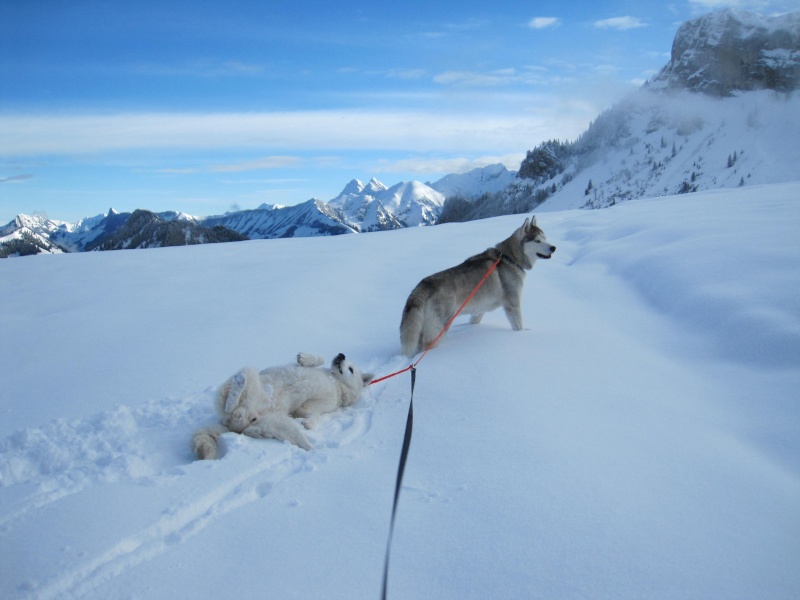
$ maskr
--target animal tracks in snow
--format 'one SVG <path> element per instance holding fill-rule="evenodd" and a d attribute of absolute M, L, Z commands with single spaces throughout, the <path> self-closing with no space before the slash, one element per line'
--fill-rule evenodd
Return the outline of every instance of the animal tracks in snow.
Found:
<path fill-rule="evenodd" d="M 52 518 L 70 519 L 70 507 L 89 498 L 98 501 L 98 521 L 107 509 L 115 532 L 81 532 L 68 545 L 62 565 L 45 565 L 41 570 L 30 564 L 15 586 L 21 597 L 41 598 L 84 597 L 116 577 L 192 539 L 223 516 L 271 495 L 281 482 L 301 472 L 314 471 L 330 459 L 329 453 L 338 453 L 367 434 L 372 427 L 373 413 L 384 386 L 366 390 L 356 405 L 322 417 L 314 430 L 307 432 L 315 448 L 310 452 L 272 440 L 253 439 L 227 432 L 220 438 L 220 461 L 195 461 L 188 444 L 194 430 L 217 419 L 213 411 L 213 389 L 175 399 L 152 401 L 138 408 L 122 406 L 106 412 L 75 420 L 59 419 L 40 427 L 23 429 L 0 441 L 0 521 L 0 538 L 12 544 L 25 543 L 26 523 L 45 514 Z M 102 488 L 109 485 L 130 486 L 132 495 L 142 496 L 140 512 L 120 520 L 115 507 L 102 507 Z"/>

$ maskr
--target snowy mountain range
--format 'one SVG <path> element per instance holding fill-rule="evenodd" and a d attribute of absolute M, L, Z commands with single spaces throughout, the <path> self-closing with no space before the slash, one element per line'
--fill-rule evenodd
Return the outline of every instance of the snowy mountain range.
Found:
<path fill-rule="evenodd" d="M 676 33 L 669 62 L 656 77 L 600 115 L 575 142 L 548 141 L 529 151 L 516 174 L 500 164 L 446 176 L 434 183 L 402 182 L 390 187 L 374 179 L 365 184 L 355 179 L 347 184 L 339 195 L 327 202 L 316 199 L 294 206 L 261 205 L 257 208 L 201 218 L 175 212 L 157 213 L 161 229 L 176 229 L 174 221 L 182 222 L 185 240 L 211 241 L 214 228 L 219 239 L 240 235 L 253 239 L 331 235 L 379 231 L 541 210 L 560 210 L 568 208 L 602 208 L 632 199 L 797 179 L 800 160 L 800 99 L 795 92 L 800 85 L 800 11 L 772 18 L 736 10 L 722 10 L 682 24 Z M 22 214 L 0 230 L 0 256 L 27 253 L 142 247 L 132 242 L 136 232 L 109 244 L 114 234 L 130 220 L 131 213 L 108 212 L 73 224 Z M 147 244 L 181 243 L 181 236 L 161 234 L 149 236 Z"/>
<path fill-rule="evenodd" d="M 800 99 L 796 91 L 800 85 L 800 11 L 777 17 L 765 17 L 737 10 L 725 10 L 682 24 L 676 35 L 669 63 L 652 80 L 601 114 L 575 142 L 548 141 L 528 152 L 519 169 L 518 177 L 502 191 L 473 198 L 449 197 L 439 221 L 462 221 L 513 213 L 574 208 L 603 208 L 627 200 L 720 188 L 797 180 L 800 175 Z"/>
<path fill-rule="evenodd" d="M 172 211 L 153 213 L 146 211 L 120 213 L 111 208 L 107 213 L 70 223 L 49 219 L 39 215 L 20 215 L 0 230 L 0 242 L 5 248 L 5 255 L 16 254 L 52 253 L 115 249 L 127 249 L 242 239 L 262 239 L 332 235 L 388 230 L 434 224 L 438 219 L 446 196 L 435 189 L 436 183 L 430 185 L 416 181 L 399 183 L 389 188 L 374 178 L 367 185 L 355 179 L 347 184 L 339 195 L 328 202 L 315 199 L 293 206 L 263 204 L 256 209 L 236 211 L 214 216 L 200 217 Z M 479 172 L 459 176 L 445 185 L 452 187 L 456 180 L 463 190 L 473 185 L 473 193 L 479 193 L 483 178 Z M 515 175 L 500 164 L 487 168 L 511 181 Z M 136 231 L 137 225 L 148 228 L 147 232 Z M 134 215 L 140 217 L 131 222 Z"/>

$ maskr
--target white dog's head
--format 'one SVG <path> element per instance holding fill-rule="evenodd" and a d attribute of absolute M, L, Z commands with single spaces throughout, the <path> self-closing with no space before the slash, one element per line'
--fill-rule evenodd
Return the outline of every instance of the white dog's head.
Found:
<path fill-rule="evenodd" d="M 545 259 L 550 259 L 557 247 L 549 244 L 543 231 L 537 225 L 535 215 L 531 221 L 527 219 L 521 229 L 524 231 L 523 244 L 525 254 L 532 263 L 538 258 Z"/>
<path fill-rule="evenodd" d="M 375 376 L 371 373 L 363 374 L 360 371 L 351 361 L 347 360 L 343 353 L 339 353 L 332 361 L 331 366 L 331 372 L 334 378 L 341 383 L 355 392 L 357 396 L 365 386 L 369 384 Z"/>
<path fill-rule="evenodd" d="M 224 424 L 229 430 L 238 433 L 243 432 L 246 428 L 257 420 L 257 413 L 253 411 L 248 410 L 248 408 L 240 406 L 233 410 L 226 418 Z"/>

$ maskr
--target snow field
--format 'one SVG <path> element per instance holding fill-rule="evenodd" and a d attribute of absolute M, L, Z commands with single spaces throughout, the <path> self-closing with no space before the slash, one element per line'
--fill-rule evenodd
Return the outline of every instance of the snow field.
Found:
<path fill-rule="evenodd" d="M 800 307 L 797 290 L 800 273 L 800 184 L 783 184 L 631 202 L 604 211 L 541 212 L 539 222 L 558 251 L 528 274 L 523 300 L 524 331 L 512 333 L 501 310 L 488 314 L 479 327 L 459 319 L 441 344 L 419 364 L 415 402 L 415 428 L 396 522 L 389 583 L 390 598 L 486 598 L 795 598 L 800 592 L 795 556 L 800 556 L 800 409 Z M 226 433 L 221 461 L 193 462 L 187 443 L 194 429 L 213 422 L 213 388 L 241 367 L 290 363 L 299 349 L 331 357 L 340 351 L 379 377 L 404 367 L 397 330 L 405 297 L 422 276 L 452 265 L 508 236 L 524 219 L 518 215 L 462 224 L 348 236 L 25 258 L 0 262 L 0 307 L 2 390 L 0 436 L 0 595 L 11 598 L 172 598 L 213 592 L 221 597 L 374 598 L 379 595 L 385 545 L 409 392 L 407 373 L 369 388 L 355 406 L 326 417 L 311 435 L 314 451 Z"/>

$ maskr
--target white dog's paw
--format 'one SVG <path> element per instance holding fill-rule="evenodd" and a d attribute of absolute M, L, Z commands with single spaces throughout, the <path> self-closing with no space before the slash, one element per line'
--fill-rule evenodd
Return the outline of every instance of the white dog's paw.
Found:
<path fill-rule="evenodd" d="M 300 420 L 303 425 L 307 430 L 311 430 L 316 428 L 319 422 L 319 415 L 311 415 L 301 419 Z"/>
<path fill-rule="evenodd" d="M 297 354 L 297 364 L 304 367 L 316 367 L 321 365 L 325 362 L 323 357 L 309 353 L 301 352 Z"/>
<path fill-rule="evenodd" d="M 228 413 L 232 412 L 234 408 L 238 403 L 244 390 L 246 382 L 245 375 L 240 371 L 233 376 L 230 380 L 230 385 L 224 408 L 225 412 Z"/>

